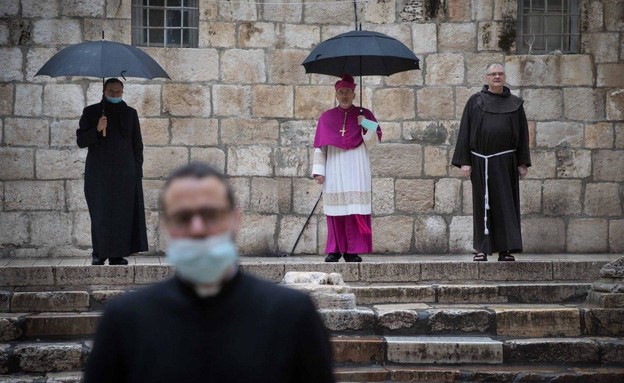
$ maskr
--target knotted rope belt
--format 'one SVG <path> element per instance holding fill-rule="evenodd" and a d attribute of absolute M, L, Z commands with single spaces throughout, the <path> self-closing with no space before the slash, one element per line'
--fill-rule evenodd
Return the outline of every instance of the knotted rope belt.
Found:
<path fill-rule="evenodd" d="M 485 160 L 485 185 L 484 208 L 484 234 L 487 235 L 489 234 L 487 223 L 487 212 L 490 208 L 489 203 L 489 186 L 488 188 L 489 170 L 488 163 L 490 158 L 507 154 L 512 153 L 516 151 L 516 149 L 511 149 L 513 150 L 508 150 L 496 153 L 489 155 L 485 155 L 472 151 L 471 152 L 472 154 Z"/>

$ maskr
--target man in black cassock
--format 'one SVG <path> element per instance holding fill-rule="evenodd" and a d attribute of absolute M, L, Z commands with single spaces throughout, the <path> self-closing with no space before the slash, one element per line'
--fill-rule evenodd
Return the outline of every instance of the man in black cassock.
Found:
<path fill-rule="evenodd" d="M 92 265 L 102 265 L 108 259 L 110 265 L 125 265 L 129 262 L 123 258 L 134 253 L 148 250 L 142 184 L 143 145 L 137 111 L 129 106 L 122 100 L 123 84 L 120 80 L 112 78 L 105 81 L 102 102 L 84 108 L 77 132 L 77 145 L 81 148 L 88 148 L 86 162 L 84 190 L 91 220 L 91 234 L 93 251 Z"/>
<path fill-rule="evenodd" d="M 194 163 L 176 170 L 166 182 L 161 193 L 162 225 L 167 234 L 167 263 L 174 265 L 177 273 L 173 278 L 133 292 L 129 292 L 109 302 L 100 321 L 85 371 L 84 383 L 115 382 L 190 383 L 332 383 L 331 350 L 327 332 L 309 296 L 304 293 L 253 277 L 238 269 L 238 253 L 234 240 L 240 224 L 240 211 L 236 208 L 234 192 L 222 174 L 207 165 Z"/>
<path fill-rule="evenodd" d="M 492 63 L 486 69 L 485 80 L 487 84 L 480 92 L 470 97 L 465 107 L 462 117 L 452 164 L 460 168 L 462 175 L 471 178 L 473 199 L 473 220 L 475 261 L 487 261 L 487 256 L 499 252 L 498 261 L 515 261 L 513 254 L 522 252 L 522 246 L 519 193 L 519 178 L 525 177 L 531 165 L 529 147 L 528 125 L 523 107 L 523 100 L 511 94 L 510 89 L 504 86 L 505 80 L 504 66 L 499 63 Z"/>

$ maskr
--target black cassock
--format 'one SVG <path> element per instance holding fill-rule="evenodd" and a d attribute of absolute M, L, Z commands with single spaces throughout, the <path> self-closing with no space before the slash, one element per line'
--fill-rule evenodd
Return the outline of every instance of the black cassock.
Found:
<path fill-rule="evenodd" d="M 105 137 L 97 131 L 97 123 L 102 114 L 103 107 L 102 103 L 91 105 L 84 109 L 77 132 L 77 143 L 80 148 L 89 148 L 86 160 L 84 190 L 91 220 L 91 229 L 93 253 L 101 258 L 122 257 L 148 249 L 147 242 L 142 180 L 143 147 L 137 111 L 123 102 L 116 104 L 106 102 L 105 108 L 108 124 Z"/>
<path fill-rule="evenodd" d="M 458 167 L 465 165 L 472 166 L 471 178 L 473 199 L 474 247 L 476 251 L 488 254 L 503 251 L 522 252 L 520 210 L 518 165 L 531 166 L 529 147 L 528 125 L 523 107 L 523 100 L 511 94 L 509 89 L 505 87 L 502 94 L 489 93 L 487 84 L 480 92 L 470 97 L 466 105 L 463 113 L 452 164 Z M 488 182 L 489 208 L 487 218 L 487 228 L 490 234 L 486 234 L 486 225 L 484 221 L 485 203 L 485 159 L 474 155 L 473 152 L 488 156 L 509 150 L 516 150 L 510 153 L 494 156 L 488 159 Z"/>

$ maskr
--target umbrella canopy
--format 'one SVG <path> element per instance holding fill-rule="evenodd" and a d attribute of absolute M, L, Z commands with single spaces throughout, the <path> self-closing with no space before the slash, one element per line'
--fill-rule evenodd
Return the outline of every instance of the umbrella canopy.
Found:
<path fill-rule="evenodd" d="M 160 65 L 146 53 L 133 46 L 117 42 L 101 40 L 97 41 L 88 41 L 66 47 L 53 56 L 36 74 L 54 77 L 65 76 L 80 76 L 104 78 L 115 77 L 133 77 L 150 79 L 157 78 L 170 78 Z"/>
<path fill-rule="evenodd" d="M 326 74 L 340 77 L 346 73 L 354 76 L 381 75 L 387 76 L 400 72 L 419 68 L 419 60 L 412 51 L 399 41 L 382 33 L 361 30 L 343 33 L 320 43 L 308 56 L 302 64 L 305 68 L 306 73 Z"/>

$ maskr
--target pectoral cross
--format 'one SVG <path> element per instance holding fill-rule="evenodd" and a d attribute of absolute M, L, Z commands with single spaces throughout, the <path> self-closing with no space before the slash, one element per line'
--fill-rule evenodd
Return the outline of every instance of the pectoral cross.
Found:
<path fill-rule="evenodd" d="M 347 116 L 347 112 L 345 112 L 343 123 L 342 129 L 338 131 L 342 132 L 341 133 L 341 137 L 342 136 L 344 137 L 346 130 L 346 124 Z"/>

